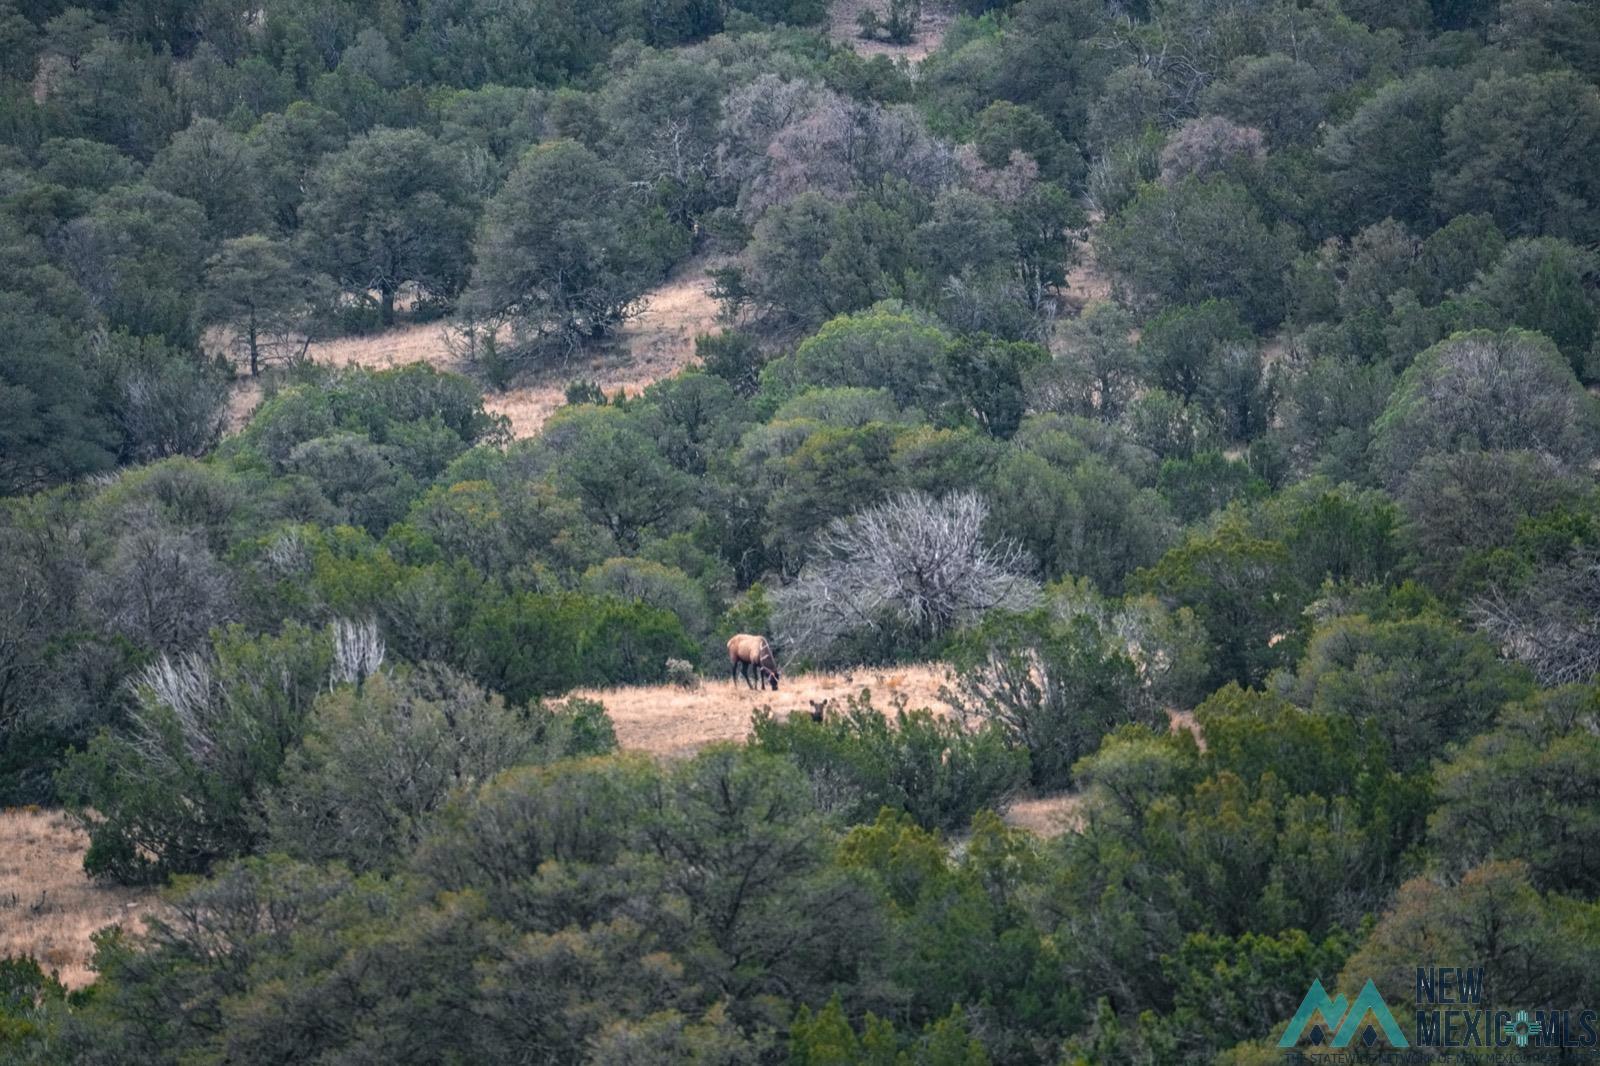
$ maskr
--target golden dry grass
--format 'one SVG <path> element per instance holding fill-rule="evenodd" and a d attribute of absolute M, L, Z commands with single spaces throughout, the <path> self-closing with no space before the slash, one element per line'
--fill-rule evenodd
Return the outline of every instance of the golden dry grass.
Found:
<path fill-rule="evenodd" d="M 93 950 L 89 935 L 106 926 L 120 924 L 137 931 L 159 904 L 155 890 L 97 885 L 83 872 L 82 861 L 88 844 L 87 835 L 61 811 L 18 808 L 0 811 L 0 956 L 30 954 L 47 970 L 57 970 L 60 980 L 71 989 L 89 984 L 95 977 L 88 964 Z"/>
<path fill-rule="evenodd" d="M 263 399 L 263 388 L 260 380 L 246 377 L 235 377 L 228 399 L 228 407 L 224 430 L 225 434 L 239 433 L 245 426 Z"/>
<path fill-rule="evenodd" d="M 775 716 L 811 712 L 811 701 L 835 701 L 836 708 L 864 689 L 870 692 L 874 706 L 889 712 L 897 697 L 904 697 L 908 706 L 949 713 L 938 692 L 950 680 L 947 668 L 938 663 L 880 668 L 861 667 L 850 671 L 784 676 L 778 691 L 751 690 L 741 681 L 735 686 L 724 673 L 704 678 L 697 690 L 665 685 L 582 690 L 574 694 L 602 702 L 614 723 L 621 748 L 670 757 L 688 756 L 707 744 L 719 741 L 740 741 L 749 736 L 751 717 L 758 708 L 767 707 Z"/>
<path fill-rule="evenodd" d="M 508 417 L 514 437 L 536 435 L 546 419 L 564 403 L 567 383 L 580 379 L 595 382 L 610 395 L 620 389 L 634 396 L 653 383 L 695 363 L 695 337 L 718 331 L 718 306 L 712 297 L 707 260 L 695 259 L 681 265 L 663 284 L 647 293 L 640 312 L 619 330 L 614 344 L 562 366 L 522 376 L 508 390 L 485 393 L 485 409 Z M 375 335 L 340 338 L 311 344 L 306 355 L 313 361 L 327 365 L 387 369 L 423 361 L 441 370 L 463 373 L 470 371 L 448 347 L 443 323 L 404 326 Z M 260 383 L 244 376 L 236 380 L 227 425 L 231 433 L 242 427 L 261 400 Z M 226 336 L 210 337 L 210 348 L 226 347 Z"/>

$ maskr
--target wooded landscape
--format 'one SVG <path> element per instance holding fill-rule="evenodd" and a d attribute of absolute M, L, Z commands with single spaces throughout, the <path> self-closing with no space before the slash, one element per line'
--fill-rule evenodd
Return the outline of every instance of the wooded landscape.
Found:
<path fill-rule="evenodd" d="M 1416 966 L 1481 964 L 1496 1002 L 1600 1007 L 1600 6 L 1587 0 L 957 0 L 0 0 L 0 804 L 78 827 L 85 877 L 149 904 L 97 934 L 80 980 L 28 952 L 0 959 L 0 1063 L 465 1063 L 1253 1066 L 1282 1059 L 1277 1040 L 1314 980 L 1353 998 L 1365 981 L 1407 1004 Z M 739 689 L 737 739 L 634 743 L 639 721 L 727 697 L 733 634 L 768 637 L 777 691 Z M 685 288 L 716 300 L 716 325 L 646 373 L 629 341 L 653 299 Z M 318 355 L 426 328 L 438 356 L 374 369 Z M 496 405 L 530 384 L 565 391 L 559 409 L 512 421 Z M 0 893 L 0 945 L 27 944 L 31 898 Z M 1002 816 L 1020 800 L 1071 807 L 1048 834 Z M 589 372 L 603 363 L 647 387 L 612 388 Z"/>

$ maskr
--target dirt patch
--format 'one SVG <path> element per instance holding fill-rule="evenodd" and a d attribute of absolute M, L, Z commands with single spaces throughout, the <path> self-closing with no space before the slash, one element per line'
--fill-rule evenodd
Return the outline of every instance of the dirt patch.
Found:
<path fill-rule="evenodd" d="M 810 714 L 812 700 L 831 701 L 834 708 L 842 707 L 848 698 L 868 689 L 875 707 L 891 714 L 896 697 L 904 697 L 909 709 L 926 708 L 948 714 L 938 690 L 949 682 L 949 670 L 939 663 L 888 668 L 860 668 L 850 671 L 785 676 L 778 692 L 748 689 L 741 681 L 737 686 L 721 676 L 704 679 L 697 690 L 669 686 L 636 686 L 580 691 L 576 695 L 601 701 L 614 723 L 621 748 L 670 757 L 686 757 L 707 744 L 719 741 L 743 741 L 749 734 L 752 713 L 763 706 L 779 717 L 794 713 Z"/>
<path fill-rule="evenodd" d="M 1078 246 L 1079 258 L 1067 271 L 1063 301 L 1074 314 L 1081 314 L 1090 307 L 1113 299 L 1113 288 L 1111 280 L 1102 270 L 1097 262 L 1095 234 L 1103 219 L 1103 214 L 1097 210 L 1088 214 L 1087 227 Z"/>
<path fill-rule="evenodd" d="M 18 808 L 0 811 L 0 956 L 31 954 L 46 971 L 56 970 L 62 983 L 74 989 L 91 983 L 95 975 L 88 965 L 93 951 L 90 934 L 108 925 L 124 925 L 135 931 L 143 928 L 143 918 L 159 907 L 156 890 L 97 885 L 83 872 L 82 861 L 88 846 L 88 836 L 61 811 Z"/>
<path fill-rule="evenodd" d="M 1261 347 L 1263 366 L 1269 370 L 1275 367 L 1288 365 L 1292 362 L 1294 350 L 1290 338 L 1286 332 L 1274 336 L 1263 343 Z"/>
<path fill-rule="evenodd" d="M 562 366 L 521 375 L 508 390 L 485 393 L 485 409 L 508 417 L 514 437 L 534 436 L 551 413 L 564 404 L 567 384 L 578 379 L 593 381 L 610 395 L 620 389 L 631 395 L 695 363 L 694 340 L 699 334 L 718 332 L 718 306 L 711 294 L 712 283 L 705 273 L 711 263 L 699 258 L 683 264 L 662 284 L 645 295 L 643 310 L 620 329 L 613 345 Z M 333 366 L 356 366 L 377 370 L 424 362 L 442 370 L 470 374 L 473 370 L 451 351 L 443 323 L 406 326 L 369 336 L 343 338 L 311 344 L 307 353 L 313 361 Z M 230 401 L 229 432 L 242 428 L 261 400 L 260 382 L 240 376 Z"/>
<path fill-rule="evenodd" d="M 1097 304 L 1108 302 L 1113 298 L 1111 281 L 1100 270 L 1091 250 L 1086 249 L 1081 260 L 1068 271 L 1063 300 L 1078 314 Z"/>
<path fill-rule="evenodd" d="M 874 10 L 882 17 L 887 17 L 888 0 L 833 0 L 829 10 L 829 35 L 833 40 L 854 50 L 857 54 L 867 57 L 882 55 L 916 64 L 938 49 L 954 18 L 952 6 L 932 0 L 923 0 L 915 41 L 901 46 L 881 40 L 865 40 L 860 37 L 857 18 L 864 10 Z"/>

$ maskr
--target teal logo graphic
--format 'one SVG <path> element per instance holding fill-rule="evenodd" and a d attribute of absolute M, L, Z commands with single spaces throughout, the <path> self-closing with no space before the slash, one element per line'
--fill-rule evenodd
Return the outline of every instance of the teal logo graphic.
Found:
<path fill-rule="evenodd" d="M 1358 1035 L 1363 1044 L 1370 1046 L 1376 1042 L 1380 1032 L 1393 1048 L 1408 1048 L 1409 1044 L 1372 980 L 1367 981 L 1352 1004 L 1343 993 L 1331 1000 L 1320 980 L 1315 980 L 1277 1045 L 1282 1048 L 1294 1047 L 1305 1036 L 1313 1045 L 1326 1043 L 1333 1048 L 1346 1048 Z M 1370 1014 L 1372 1023 L 1365 1022 Z"/>
<path fill-rule="evenodd" d="M 1504 1024 L 1502 1030 L 1503 1034 L 1513 1037 L 1518 1047 L 1527 1047 L 1530 1037 L 1539 1035 L 1543 1030 L 1542 1024 L 1538 1021 L 1530 1020 L 1527 1010 L 1519 1010 L 1516 1015 L 1515 1020 Z"/>

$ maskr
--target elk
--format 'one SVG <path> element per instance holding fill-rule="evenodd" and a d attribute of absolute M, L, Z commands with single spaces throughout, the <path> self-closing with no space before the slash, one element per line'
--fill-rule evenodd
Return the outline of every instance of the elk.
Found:
<path fill-rule="evenodd" d="M 770 644 L 763 635 L 737 634 L 728 641 L 727 645 L 734 684 L 743 676 L 748 687 L 765 689 L 769 683 L 773 691 L 777 691 L 780 674 Z"/>

